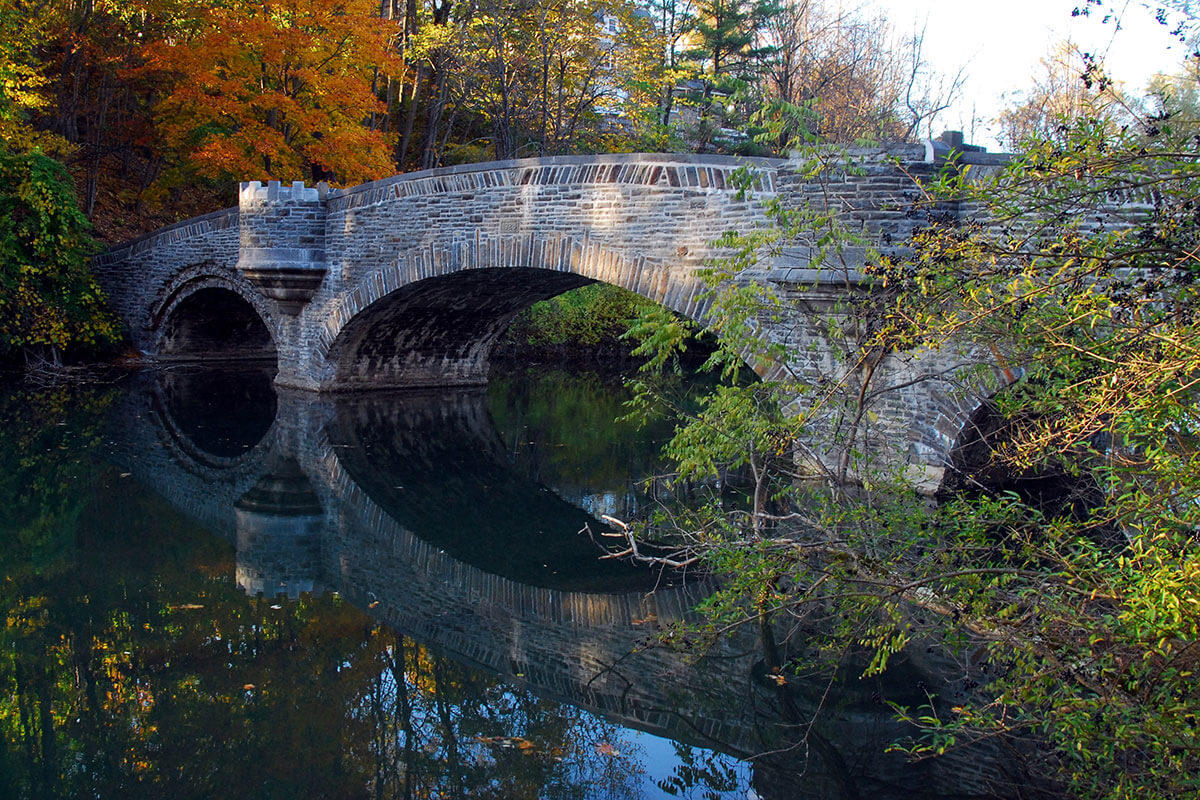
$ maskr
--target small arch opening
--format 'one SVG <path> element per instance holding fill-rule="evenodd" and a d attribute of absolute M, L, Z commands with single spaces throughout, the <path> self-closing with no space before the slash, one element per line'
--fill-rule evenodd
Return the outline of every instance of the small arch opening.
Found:
<path fill-rule="evenodd" d="M 181 299 L 170 311 L 162 326 L 158 340 L 157 355 L 163 360 L 199 362 L 276 361 L 277 353 L 270 331 L 255 308 L 234 291 L 219 287 L 204 287 Z"/>

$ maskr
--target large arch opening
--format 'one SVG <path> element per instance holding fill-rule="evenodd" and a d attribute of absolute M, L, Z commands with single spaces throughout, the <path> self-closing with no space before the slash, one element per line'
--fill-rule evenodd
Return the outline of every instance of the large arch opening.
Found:
<path fill-rule="evenodd" d="M 277 357 L 276 347 L 270 331 L 257 310 L 236 292 L 222 287 L 210 286 L 198 289 L 180 300 L 170 308 L 161 326 L 158 339 L 157 356 L 164 360 L 192 362 L 275 361 Z"/>
<path fill-rule="evenodd" d="M 488 380 L 491 350 L 516 314 L 536 302 L 592 282 L 590 278 L 567 272 L 530 268 L 490 268 L 468 270 L 414 282 L 385 296 L 360 312 L 342 329 L 326 357 L 332 368 L 331 389 L 352 390 L 485 385 Z"/>

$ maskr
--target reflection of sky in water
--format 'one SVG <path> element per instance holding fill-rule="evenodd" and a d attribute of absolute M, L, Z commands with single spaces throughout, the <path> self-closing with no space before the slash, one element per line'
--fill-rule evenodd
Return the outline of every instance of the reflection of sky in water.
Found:
<path fill-rule="evenodd" d="M 411 747 L 437 759 L 452 758 L 491 777 L 496 788 L 508 785 L 513 773 L 539 774 L 540 798 L 570 797 L 576 800 L 664 800 L 668 798 L 703 798 L 709 800 L 752 800 L 759 797 L 751 787 L 752 767 L 747 763 L 709 749 L 682 744 L 642 731 L 625 728 L 578 707 L 541 700 L 517 686 L 493 683 L 480 674 L 481 681 L 468 680 L 466 684 L 492 687 L 450 710 L 461 723 L 451 754 L 443 717 L 431 707 L 413 713 L 407 734 L 413 739 L 407 744 L 402 736 L 395 742 L 398 750 Z M 488 727 L 489 713 L 478 714 L 480 701 L 495 709 L 523 709 L 529 716 L 516 715 L 509 721 L 518 723 L 501 734 L 470 733 Z M 531 719 L 540 707 L 564 722 L 559 738 L 546 738 L 544 730 Z M 385 671 L 378 675 L 384 696 L 401 697 L 392 673 Z M 410 675 L 405 678 L 405 698 L 422 695 L 421 681 Z M 498 711 L 493 722 L 505 716 L 505 711 Z M 394 705 L 389 710 L 398 715 L 403 712 Z"/>
<path fill-rule="evenodd" d="M 635 499 L 631 493 L 623 493 L 619 495 L 613 491 L 583 495 L 580 499 L 580 504 L 583 510 L 597 518 L 606 515 L 622 516 L 627 513 L 627 509 L 636 508 Z"/>
<path fill-rule="evenodd" d="M 747 763 L 713 751 L 678 744 L 670 740 L 644 732 L 624 729 L 622 733 L 622 746 L 640 751 L 639 760 L 645 771 L 640 776 L 640 797 L 648 800 L 662 798 L 743 798 L 753 800 L 759 797 L 750 786 L 751 766 Z M 680 747 L 689 753 L 692 761 L 711 764 L 733 786 L 723 791 L 712 785 L 691 787 L 674 784 L 671 792 L 663 790 L 664 785 L 672 786 L 671 780 L 678 777 Z"/>

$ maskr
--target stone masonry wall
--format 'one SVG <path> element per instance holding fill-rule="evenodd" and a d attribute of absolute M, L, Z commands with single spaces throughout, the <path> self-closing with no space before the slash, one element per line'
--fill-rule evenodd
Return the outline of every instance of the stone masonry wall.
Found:
<path fill-rule="evenodd" d="M 306 388 L 336 388 L 339 384 L 339 359 L 354 360 L 357 342 L 336 343 L 347 325 L 379 299 L 417 281 L 483 268 L 537 268 L 618 284 L 694 318 L 702 312 L 695 272 L 714 251 L 709 243 L 726 230 L 752 227 L 763 222 L 762 200 L 774 195 L 775 162 L 753 162 L 761 170 L 755 198 L 740 198 L 732 183 L 743 162 L 730 158 L 645 155 L 540 159 L 479 165 L 406 175 L 349 190 L 329 200 L 329 277 L 301 316 L 295 373 L 281 372 L 281 383 Z M 372 385 L 410 385 L 403 374 L 375 373 Z M 516 312 L 497 297 L 496 320 Z M 458 343 L 447 343 L 446 355 L 452 358 Z"/>
<path fill-rule="evenodd" d="M 329 187 L 323 183 L 312 189 L 298 181 L 287 187 L 274 180 L 263 186 L 258 180 L 242 183 L 239 192 L 239 271 L 267 297 L 275 301 L 283 312 L 296 313 L 323 281 L 327 266 L 326 231 L 326 201 Z"/>
<path fill-rule="evenodd" d="M 237 270 L 240 238 L 238 209 L 226 209 L 169 226 L 93 258 L 93 268 L 113 308 L 124 323 L 133 347 L 149 356 L 157 354 L 159 337 L 176 306 L 197 291 L 207 288 L 219 288 L 236 294 L 253 307 L 275 335 L 275 309 Z"/>

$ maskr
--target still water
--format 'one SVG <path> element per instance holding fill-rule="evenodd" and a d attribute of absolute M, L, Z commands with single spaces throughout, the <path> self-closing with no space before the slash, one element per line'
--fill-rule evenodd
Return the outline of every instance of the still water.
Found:
<path fill-rule="evenodd" d="M 704 659 L 686 658 L 656 645 L 658 631 L 687 617 L 707 584 L 597 557 L 598 514 L 633 517 L 653 503 L 640 482 L 660 468 L 655 454 L 671 423 L 616 423 L 625 397 L 619 383 L 590 373 L 520 372 L 496 376 L 487 390 L 338 398 L 275 392 L 268 372 L 176 369 L 85 388 L 15 388 L 0 395 L 0 599 L 5 615 L 0 662 L 0 798 L 97 798 L 935 798 L 982 796 L 1005 782 L 1005 764 L 976 756 L 913 766 L 883 748 L 903 734 L 885 701 L 918 705 L 935 680 L 912 665 L 900 665 L 884 679 L 816 679 L 781 687 L 763 677 L 754 639 L 730 639 Z"/>

